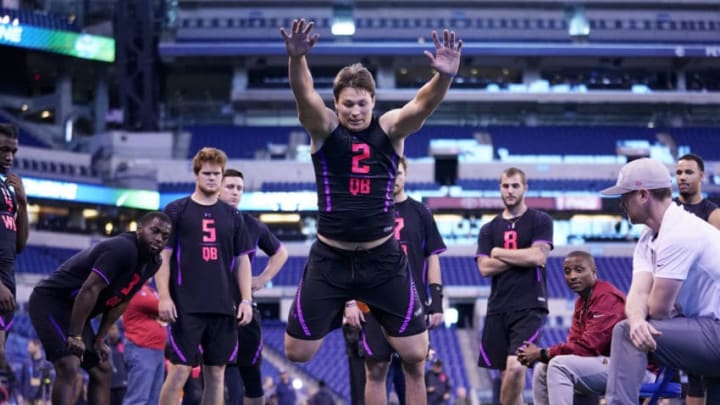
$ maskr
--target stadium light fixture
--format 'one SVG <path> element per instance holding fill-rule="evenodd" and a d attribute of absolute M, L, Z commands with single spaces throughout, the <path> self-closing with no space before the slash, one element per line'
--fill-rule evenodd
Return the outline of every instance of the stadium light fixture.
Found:
<path fill-rule="evenodd" d="M 331 33 L 335 36 L 343 37 L 352 36 L 355 34 L 355 26 L 353 16 L 353 9 L 352 5 L 344 5 L 335 5 L 333 8 L 333 16 L 331 28 Z"/>
<path fill-rule="evenodd" d="M 568 26 L 568 33 L 572 40 L 576 42 L 583 42 L 587 41 L 590 34 L 590 24 L 586 17 L 584 5 L 574 5 L 566 10 L 566 18 Z"/>

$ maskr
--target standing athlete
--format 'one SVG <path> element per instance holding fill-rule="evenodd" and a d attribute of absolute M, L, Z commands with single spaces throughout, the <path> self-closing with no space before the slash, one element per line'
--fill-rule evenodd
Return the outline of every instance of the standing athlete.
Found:
<path fill-rule="evenodd" d="M 553 230 L 552 218 L 543 212 L 527 207 L 523 197 L 528 188 L 525 173 L 517 168 L 507 168 L 500 177 L 500 190 L 505 208 L 502 213 L 481 228 L 478 239 L 477 258 L 478 269 L 483 276 L 492 277 L 491 288 L 478 363 L 480 367 L 503 370 L 500 397 L 500 402 L 505 405 L 521 404 L 527 368 L 518 361 L 518 350 L 526 342 L 537 342 L 548 311 L 545 266 L 548 254 L 552 248 Z"/>
<path fill-rule="evenodd" d="M 225 373 L 225 382 L 228 389 L 228 404 L 243 404 L 248 405 L 264 403 L 264 393 L 262 385 L 261 369 L 262 351 L 263 346 L 259 312 L 255 306 L 252 321 L 248 324 L 238 328 L 238 351 L 236 362 L 228 364 Z M 276 236 L 272 234 L 266 225 L 248 213 L 242 213 L 247 230 L 248 236 L 256 248 L 260 248 L 268 257 L 268 262 L 262 273 L 252 279 L 252 292 L 262 289 L 281 269 L 288 257 L 287 249 L 283 246 Z M 244 177 L 241 171 L 226 168 L 221 184 L 219 199 L 232 207 L 237 208 L 241 200 L 244 189 Z M 240 302 L 240 291 L 236 291 L 236 301 Z M 244 384 L 244 399 L 240 396 Z M 251 252 L 250 257 L 251 262 L 255 255 Z"/>
<path fill-rule="evenodd" d="M 29 231 L 27 209 L 27 199 L 21 178 L 16 173 L 10 173 L 18 148 L 18 135 L 16 126 L 8 124 L 0 124 L 0 193 L 3 197 L 0 201 L 0 216 L 2 220 L 0 227 L 0 373 L 12 373 L 7 361 L 5 346 L 8 334 L 12 324 L 15 308 L 15 298 L 16 290 L 14 266 L 17 252 L 19 253 L 25 248 L 28 238 Z"/>
<path fill-rule="evenodd" d="M 717 204 L 707 199 L 703 198 L 702 191 L 702 182 L 704 175 L 704 161 L 700 156 L 693 154 L 686 154 L 678 159 L 676 167 L 676 176 L 679 192 L 679 196 L 673 200 L 688 211 L 694 214 L 714 226 L 720 229 L 720 210 Z"/>
<path fill-rule="evenodd" d="M 395 230 L 394 235 L 407 255 L 408 265 L 427 319 L 428 326 L 432 328 L 442 323 L 442 283 L 439 256 L 446 248 L 430 210 L 426 205 L 411 198 L 405 193 L 407 162 L 405 158 L 400 157 L 393 191 L 395 207 Z M 391 359 L 395 352 L 388 342 L 376 318 L 370 312 L 365 316 L 351 300 L 346 305 L 345 316 L 352 325 L 359 326 L 363 320 L 363 344 L 366 360 L 366 382 L 365 397 L 368 403 L 381 403 L 386 395 L 386 377 Z"/>
<path fill-rule="evenodd" d="M 346 300 L 359 299 L 366 303 L 384 329 L 390 343 L 398 352 L 402 359 L 408 385 L 420 388 L 407 391 L 413 398 L 408 403 L 425 404 L 424 361 L 429 346 L 423 309 L 417 296 L 413 280 L 407 268 L 407 260 L 398 241 L 393 237 L 394 219 L 392 190 L 399 159 L 403 154 L 405 138 L 418 130 L 444 98 L 459 67 L 462 41 L 455 42 L 455 32 L 443 31 L 442 41 L 434 31 L 435 54 L 425 52 L 435 73 L 409 103 L 378 116 L 373 114 L 375 102 L 375 82 L 370 72 L 360 64 L 345 66 L 336 76 L 333 86 L 334 110 L 327 107 L 314 87 L 306 56 L 318 41 L 319 35 L 311 34 L 313 23 L 302 19 L 293 21 L 290 32 L 281 29 L 289 59 L 289 80 L 296 101 L 300 122 L 311 136 L 311 150 L 316 178 L 319 210 L 318 239 L 311 248 L 305 271 L 290 311 L 285 341 L 286 356 L 292 361 L 303 362 L 312 359 L 329 330 L 340 327 Z"/>
<path fill-rule="evenodd" d="M 720 229 L 720 209 L 715 203 L 702 197 L 702 181 L 704 177 L 704 162 L 702 158 L 695 154 L 686 154 L 679 158 L 676 165 L 676 178 L 679 191 L 679 196 L 673 200 L 685 209 L 719 229 Z M 687 405 L 703 405 L 705 402 L 706 390 L 703 377 L 699 375 L 688 374 L 688 385 L 686 401 Z"/>
<path fill-rule="evenodd" d="M 139 221 L 137 232 L 127 232 L 101 242 L 76 254 L 65 262 L 46 279 L 37 284 L 29 298 L 29 314 L 34 327 L 44 347 L 48 361 L 53 362 L 56 374 L 52 389 L 52 403 L 58 405 L 71 405 L 77 402 L 76 391 L 72 388 L 82 366 L 89 374 L 88 393 L 89 404 L 109 405 L 112 367 L 108 360 L 110 351 L 104 340 L 107 333 L 127 307 L 132 296 L 158 271 L 161 259 L 159 255 L 168 239 L 171 231 L 170 219 L 162 212 L 152 212 L 143 216 Z M 93 330 L 90 320 L 98 315 L 102 315 L 97 334 Z"/>
<path fill-rule="evenodd" d="M 223 404 L 225 365 L 236 357 L 238 347 L 237 325 L 250 323 L 252 316 L 251 271 L 248 254 L 254 250 L 241 214 L 234 208 L 220 201 L 218 195 L 227 157 L 223 151 L 213 148 L 203 148 L 194 156 L 193 165 L 196 181 L 195 191 L 190 196 L 173 201 L 164 210 L 173 221 L 173 233 L 163 254 L 163 263 L 156 278 L 159 295 L 159 314 L 162 319 L 171 323 L 169 332 L 170 364 L 167 377 L 161 391 L 160 404 L 175 405 L 179 402 L 182 388 L 201 354 L 205 371 L 202 405 Z M 240 289 L 242 299 L 237 306 L 234 290 Z"/>

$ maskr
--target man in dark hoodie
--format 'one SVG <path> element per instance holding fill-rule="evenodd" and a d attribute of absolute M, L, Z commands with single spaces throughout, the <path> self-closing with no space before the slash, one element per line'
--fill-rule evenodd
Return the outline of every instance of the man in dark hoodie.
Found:
<path fill-rule="evenodd" d="M 533 391 L 534 403 L 539 405 L 556 404 L 573 404 L 574 392 L 600 395 L 604 393 L 609 369 L 608 362 L 612 333 L 614 325 L 625 318 L 625 295 L 608 282 L 597 279 L 597 269 L 592 255 L 582 251 L 574 251 L 566 256 L 563 266 L 566 281 L 569 288 L 579 295 L 576 301 L 571 328 L 566 341 L 547 348 L 541 348 L 529 342 L 520 351 L 518 357 L 522 364 L 529 366 L 535 364 L 533 379 Z"/>

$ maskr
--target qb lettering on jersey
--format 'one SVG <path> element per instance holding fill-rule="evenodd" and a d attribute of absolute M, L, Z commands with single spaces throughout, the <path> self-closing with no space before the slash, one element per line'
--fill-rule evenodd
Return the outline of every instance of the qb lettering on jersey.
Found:
<path fill-rule="evenodd" d="M 362 161 L 370 157 L 370 148 L 368 144 L 362 143 L 355 144 L 352 144 L 352 150 L 353 154 L 351 172 L 352 174 L 349 180 L 349 191 L 352 195 L 365 194 L 370 194 L 370 178 L 362 176 L 363 174 L 367 175 L 370 171 L 370 166 L 366 164 L 362 163 Z"/>
<path fill-rule="evenodd" d="M 216 235 L 215 220 L 206 218 L 202 220 L 203 243 L 210 243 L 212 244 L 216 242 Z M 216 246 L 202 246 L 202 257 L 205 262 L 213 261 L 217 261 L 218 257 L 218 251 Z"/>

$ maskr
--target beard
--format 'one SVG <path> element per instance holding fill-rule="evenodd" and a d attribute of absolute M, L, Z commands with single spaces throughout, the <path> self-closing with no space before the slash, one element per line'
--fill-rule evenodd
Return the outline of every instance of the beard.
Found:
<path fill-rule="evenodd" d="M 522 197 L 516 197 L 514 201 L 515 202 L 510 203 L 504 196 L 503 198 L 503 202 L 506 208 L 511 210 L 515 208 L 522 203 L 523 199 Z"/>

